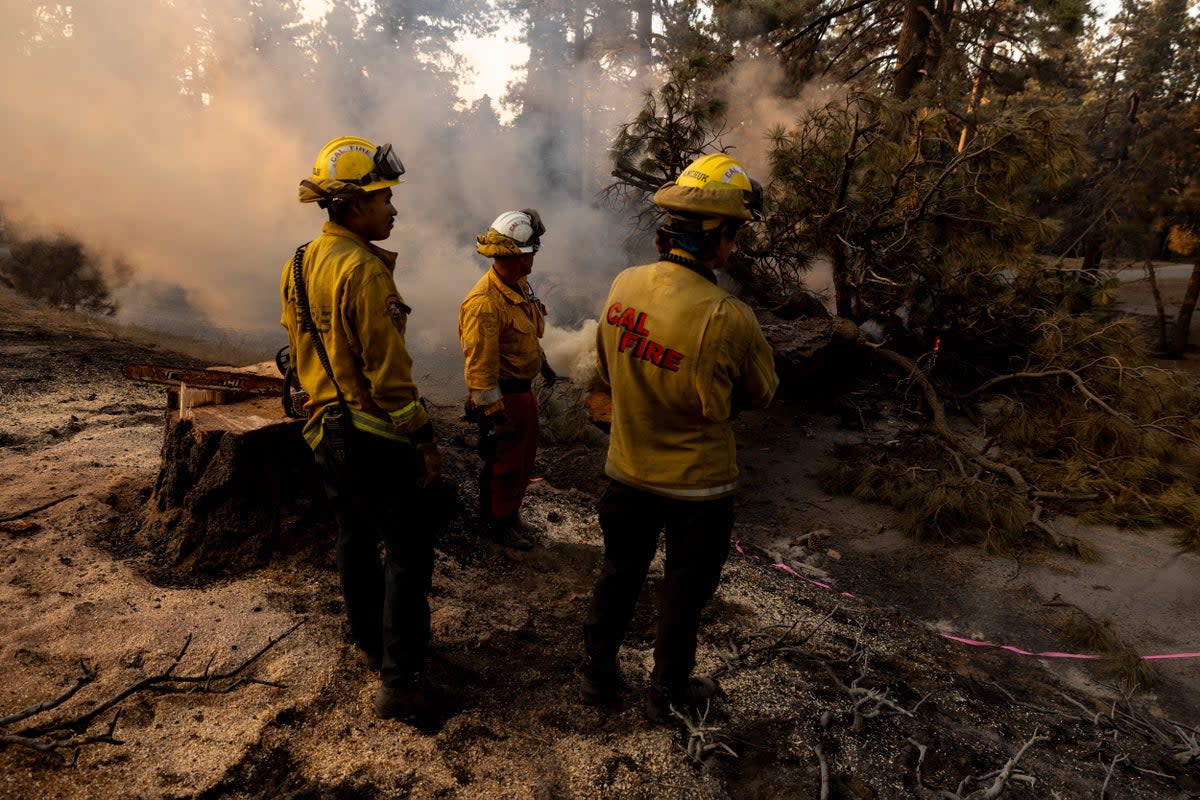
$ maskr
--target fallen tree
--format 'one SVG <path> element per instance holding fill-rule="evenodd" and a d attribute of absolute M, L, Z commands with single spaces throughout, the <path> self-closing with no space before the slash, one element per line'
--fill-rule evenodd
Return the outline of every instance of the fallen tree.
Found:
<path fill-rule="evenodd" d="M 1120 317 L 1090 324 L 1078 317 L 1041 326 L 1041 366 L 993 375 L 969 388 L 959 389 L 967 372 L 945 362 L 965 355 L 942 353 L 941 373 L 935 357 L 922 362 L 870 339 L 857 325 L 837 317 L 790 320 L 764 317 L 763 330 L 779 358 L 793 371 L 812 373 L 815 363 L 838 363 L 827 351 L 857 353 L 858 387 L 870 382 L 875 404 L 907 405 L 911 385 L 923 402 L 922 421 L 884 448 L 862 445 L 838 449 L 821 476 L 824 488 L 896 506 L 910 536 L 954 541 L 978 540 L 991 550 L 1008 550 L 1023 541 L 1040 538 L 1052 546 L 1089 558 L 1087 545 L 1055 531 L 1053 513 L 1070 513 L 1087 519 L 1134 527 L 1177 525 L 1181 547 L 1200 547 L 1200 497 L 1188 476 L 1200 467 L 1193 380 L 1147 364 L 1134 324 Z M 862 366 L 874 362 L 898 377 L 896 393 L 877 378 L 867 381 Z M 952 420 L 948 406 L 960 413 Z"/>

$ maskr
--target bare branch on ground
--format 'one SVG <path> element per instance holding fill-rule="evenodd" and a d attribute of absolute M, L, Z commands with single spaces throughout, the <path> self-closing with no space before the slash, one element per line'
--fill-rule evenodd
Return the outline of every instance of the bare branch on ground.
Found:
<path fill-rule="evenodd" d="M 988 471 L 1005 477 L 1016 487 L 1024 492 L 1030 488 L 1028 483 L 1018 470 L 1008 465 L 994 461 L 970 448 L 949 426 L 946 419 L 944 405 L 925 373 L 912 361 L 899 353 L 879 346 L 871 346 L 872 351 L 876 357 L 902 368 L 917 384 L 921 389 L 932 415 L 932 425 L 935 432 L 940 436 L 956 451 Z"/>
<path fill-rule="evenodd" d="M 212 694 L 224 694 L 246 684 L 257 684 L 283 688 L 281 684 L 246 677 L 243 673 L 264 654 L 304 623 L 302 619 L 280 634 L 272 637 L 259 649 L 227 670 L 213 674 L 211 658 L 199 675 L 175 675 L 175 671 L 190 647 L 193 636 L 189 633 L 169 664 L 159 672 L 136 681 L 108 698 L 97 703 L 88 711 L 38 724 L 0 735 L 0 745 L 15 745 L 51 754 L 64 763 L 74 763 L 80 749 L 88 744 L 124 744 L 113 735 L 121 712 L 119 708 L 102 733 L 85 734 L 97 718 L 133 695 L 145 691 L 164 693 L 189 691 Z M 19 712 L 0 718 L 0 726 L 10 725 L 45 713 L 61 706 L 75 695 L 81 687 L 94 681 L 99 672 L 80 662 L 83 672 L 70 688 L 54 699 L 38 703 Z M 64 755 L 66 751 L 75 754 L 69 762 Z"/>
<path fill-rule="evenodd" d="M 32 508 L 4 516 L 0 516 L 0 522 L 8 522 L 18 520 L 27 517 L 73 498 L 76 497 L 76 493 L 72 493 Z"/>

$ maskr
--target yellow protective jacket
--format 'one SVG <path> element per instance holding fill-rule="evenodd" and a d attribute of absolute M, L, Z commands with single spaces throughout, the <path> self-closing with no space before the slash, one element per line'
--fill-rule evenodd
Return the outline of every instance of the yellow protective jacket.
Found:
<path fill-rule="evenodd" d="M 307 245 L 301 266 L 311 312 L 356 428 L 386 438 L 403 441 L 429 420 L 412 377 L 412 361 L 405 344 L 406 321 L 410 310 L 398 292 L 393 277 L 396 254 L 374 246 L 341 225 L 327 221 L 320 236 Z M 310 416 L 303 435 L 315 450 L 322 437 L 321 417 L 326 409 L 337 402 L 336 390 L 317 354 L 311 332 L 301 330 L 301 313 L 292 284 L 293 263 L 290 258 L 284 265 L 281 280 L 282 324 L 287 331 L 292 364 L 300 383 L 310 396 L 305 408 Z"/>
<path fill-rule="evenodd" d="M 736 410 L 768 406 L 778 385 L 772 352 L 750 308 L 698 272 L 670 261 L 624 269 L 614 280 L 598 325 L 597 358 L 600 378 L 612 388 L 612 418 L 606 475 L 625 484 L 682 500 L 707 500 L 731 495 L 737 487 L 736 451 L 730 420 Z"/>
<path fill-rule="evenodd" d="M 467 295 L 460 306 L 458 321 L 458 332 L 464 356 L 464 378 L 472 400 L 477 407 L 485 408 L 501 399 L 500 382 L 510 380 L 531 380 L 539 374 L 544 358 L 539 341 L 545 330 L 544 309 L 531 290 L 523 277 L 515 289 L 504 282 L 491 267 Z"/>

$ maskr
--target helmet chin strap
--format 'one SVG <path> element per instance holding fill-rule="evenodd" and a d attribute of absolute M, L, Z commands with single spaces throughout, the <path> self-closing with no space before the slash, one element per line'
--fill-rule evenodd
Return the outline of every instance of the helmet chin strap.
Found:
<path fill-rule="evenodd" d="M 335 195 L 329 192 L 314 182 L 305 179 L 300 181 L 300 185 L 308 189 L 326 200 L 334 199 Z"/>

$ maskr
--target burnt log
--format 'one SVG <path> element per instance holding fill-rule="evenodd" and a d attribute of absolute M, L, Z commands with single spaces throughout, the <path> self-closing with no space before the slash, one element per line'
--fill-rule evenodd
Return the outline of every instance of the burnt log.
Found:
<path fill-rule="evenodd" d="M 871 356 L 867 335 L 854 323 L 843 317 L 808 317 L 786 320 L 765 312 L 758 312 L 758 319 L 764 336 L 773 349 L 782 391 L 817 407 L 821 407 L 840 394 L 861 382 L 863 376 L 869 374 L 868 366 Z"/>
<path fill-rule="evenodd" d="M 842 317 L 809 317 L 786 320 L 767 313 L 759 313 L 759 320 L 764 336 L 779 359 L 795 367 L 803 369 L 828 348 L 846 345 L 855 347 L 867 341 L 866 334 L 852 322 Z"/>

